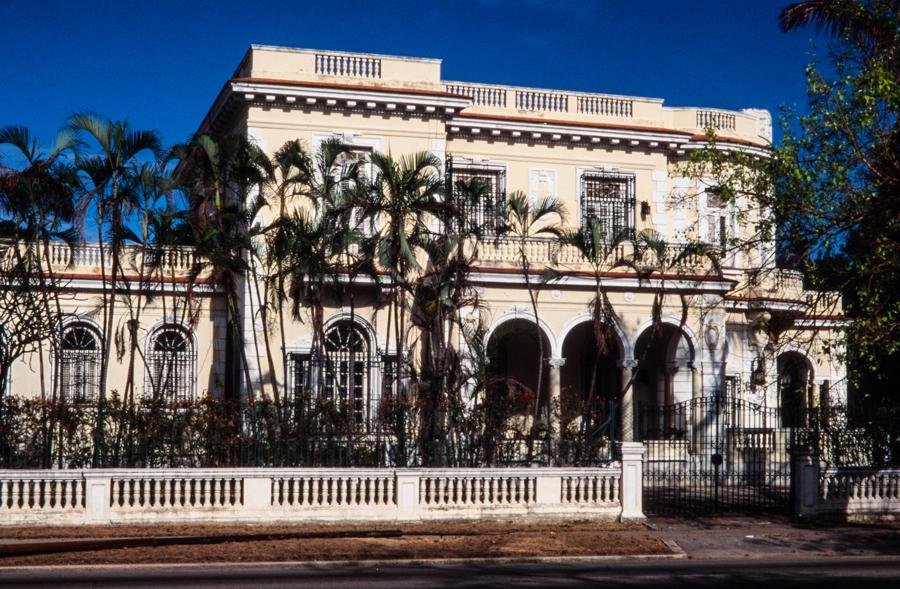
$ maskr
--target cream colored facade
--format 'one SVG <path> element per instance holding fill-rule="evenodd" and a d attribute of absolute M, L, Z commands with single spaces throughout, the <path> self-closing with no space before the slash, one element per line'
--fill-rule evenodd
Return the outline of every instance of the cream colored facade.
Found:
<path fill-rule="evenodd" d="M 764 157 L 773 132 L 769 112 L 755 109 L 671 108 L 658 99 L 442 80 L 440 60 L 261 46 L 253 46 L 214 102 L 200 129 L 204 131 L 245 133 L 270 154 L 291 139 L 299 139 L 313 153 L 323 141 L 336 137 L 350 149 L 404 155 L 427 150 L 460 169 L 491 169 L 503 177 L 506 193 L 519 189 L 531 197 L 554 196 L 566 205 L 565 225 L 576 229 L 583 218 L 585 184 L 590 178 L 623 177 L 631 192 L 623 219 L 637 231 L 653 229 L 674 247 L 693 241 L 720 243 L 723 230 L 730 239 L 753 234 L 754 216 L 738 215 L 734 207 L 718 207 L 703 182 L 683 177 L 683 164 L 691 151 L 705 146 L 707 128 L 715 128 L 720 149 L 744 150 Z M 635 385 L 619 396 L 627 414 L 637 403 L 670 404 L 728 389 L 749 401 L 773 407 L 780 405 L 778 368 L 786 354 L 797 359 L 798 378 L 810 395 L 802 403 L 819 403 L 824 383 L 834 401 L 844 398 L 845 367 L 824 348 L 834 348 L 840 322 L 825 315 L 815 293 L 804 292 L 800 275 L 775 268 L 774 245 L 763 242 L 749 249 L 725 253 L 722 273 L 715 273 L 704 260 L 687 261 L 645 281 L 622 269 L 604 276 L 603 283 L 621 320 L 604 387 L 617 388 L 634 379 Z M 533 266 L 554 265 L 568 277 L 541 288 L 539 318 L 547 343 L 548 388 L 552 399 L 584 387 L 583 347 L 594 283 L 587 264 L 574 250 L 537 241 L 529 245 Z M 503 326 L 534 324 L 522 274 L 516 270 L 516 244 L 507 237 L 484 242 L 474 280 L 485 308 L 471 313 L 488 328 L 488 337 L 505 337 Z M 196 320 L 186 327 L 191 335 L 196 394 L 223 394 L 224 314 L 215 292 L 204 293 Z M 282 389 L 291 391 L 291 360 L 309 352 L 311 341 L 309 322 L 290 321 L 285 330 L 286 354 L 275 351 L 276 377 Z M 244 331 L 253 382 L 264 384 L 269 377 L 257 335 L 267 328 L 275 343 L 282 335 L 252 319 L 252 291 L 244 292 Z M 373 357 L 389 356 L 386 316 L 362 295 L 355 312 Z M 96 305 L 97 267 L 86 264 L 71 286 L 78 295 L 66 303 L 66 311 L 89 322 Z M 24 393 L 37 391 L 37 363 L 25 357 L 12 373 L 13 390 Z M 154 306 L 141 318 L 139 328 L 148 339 L 156 326 L 176 319 Z M 662 335 L 650 342 L 651 304 L 663 289 Z M 328 307 L 328 327 L 346 320 L 350 311 L 345 301 Z M 109 388 L 121 389 L 128 358 L 113 361 Z M 367 378 L 368 396 L 379 394 L 379 374 Z M 768 332 L 775 319 L 789 322 L 776 339 Z M 530 352 L 510 350 L 512 342 L 502 348 L 525 364 Z M 626 439 L 634 435 L 628 417 L 622 431 Z M 147 373 L 139 361 L 139 381 Z"/>

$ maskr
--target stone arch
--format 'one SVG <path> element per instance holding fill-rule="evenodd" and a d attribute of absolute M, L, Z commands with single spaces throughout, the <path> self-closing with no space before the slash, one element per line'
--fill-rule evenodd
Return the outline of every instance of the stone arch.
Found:
<path fill-rule="evenodd" d="M 515 306 L 494 319 L 484 337 L 485 344 L 487 344 L 498 328 L 509 321 L 518 320 L 522 320 L 534 323 L 534 314 L 529 310 L 525 311 Z M 558 346 L 557 339 L 551 327 L 542 319 L 538 316 L 538 324 L 543 332 L 550 349 L 546 351 L 549 357 L 559 357 L 560 350 Z"/>
<path fill-rule="evenodd" d="M 570 332 L 584 323 L 593 321 L 592 315 L 588 310 L 579 314 L 567 321 L 561 330 L 558 339 L 560 349 L 556 356 L 562 357 L 562 348 L 565 344 L 565 341 Z M 620 324 L 614 322 L 613 327 L 618 337 L 617 343 L 619 347 L 620 361 L 627 363 L 628 362 L 634 360 L 634 352 L 633 343 L 622 328 Z"/>
<path fill-rule="evenodd" d="M 637 372 L 634 379 L 635 399 L 638 405 L 669 405 L 689 400 L 694 394 L 694 370 L 698 367 L 696 363 L 699 348 L 697 338 L 688 327 L 670 318 L 664 317 L 655 332 L 653 321 L 645 322 L 637 332 L 634 349 Z"/>
<path fill-rule="evenodd" d="M 698 354 L 702 348 L 700 346 L 700 341 L 697 336 L 693 331 L 686 323 L 684 324 L 676 318 L 670 315 L 663 315 L 658 322 L 677 328 L 682 332 L 690 346 L 691 356 L 695 362 L 699 360 Z M 635 353 L 637 348 L 637 344 L 640 339 L 655 323 L 653 319 L 649 319 L 640 325 L 634 332 L 632 352 Z M 635 355 L 632 359 L 638 360 Z"/>
<path fill-rule="evenodd" d="M 576 434 L 579 429 L 586 425 L 592 428 L 616 415 L 616 406 L 621 405 L 623 388 L 622 367 L 630 365 L 626 353 L 631 351 L 619 325 L 613 325 L 613 333 L 606 334 L 605 351 L 598 349 L 591 313 L 583 313 L 568 322 L 559 339 L 560 353 L 562 364 L 559 368 L 560 385 L 559 414 L 561 436 Z"/>

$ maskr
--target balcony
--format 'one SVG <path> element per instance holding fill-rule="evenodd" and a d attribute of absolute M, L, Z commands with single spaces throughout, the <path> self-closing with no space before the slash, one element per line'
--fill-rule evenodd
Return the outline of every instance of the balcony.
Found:
<path fill-rule="evenodd" d="M 777 310 L 806 311 L 806 294 L 804 289 L 802 272 L 780 268 L 771 269 L 754 269 L 745 271 L 737 288 L 732 291 L 732 299 L 751 301 L 755 306 Z"/>

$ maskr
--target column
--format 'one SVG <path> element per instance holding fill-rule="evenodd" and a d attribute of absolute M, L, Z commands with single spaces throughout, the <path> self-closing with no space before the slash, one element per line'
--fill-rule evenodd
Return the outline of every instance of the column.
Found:
<path fill-rule="evenodd" d="M 691 437 L 692 449 L 696 452 L 699 447 L 700 439 L 700 430 L 702 423 L 701 399 L 703 394 L 702 380 L 702 376 L 699 364 L 695 362 L 691 365 L 692 377 L 691 430 L 692 434 Z"/>
<path fill-rule="evenodd" d="M 691 365 L 692 377 L 692 397 L 694 400 L 699 399 L 702 395 L 702 376 L 699 365 L 698 366 L 696 362 Z"/>
<path fill-rule="evenodd" d="M 674 377 L 678 369 L 677 365 L 668 363 L 663 373 L 664 385 L 664 403 L 666 407 L 664 414 L 664 432 L 671 433 L 675 429 L 681 427 L 677 420 L 674 393 Z"/>
<path fill-rule="evenodd" d="M 805 413 L 808 416 L 806 426 L 813 426 L 820 418 L 818 411 L 820 404 L 820 386 L 818 382 L 814 382 L 809 386 L 807 403 L 808 407 Z"/>
<path fill-rule="evenodd" d="M 634 439 L 634 384 L 632 383 L 633 373 L 633 369 L 637 367 L 637 360 L 626 360 L 621 363 L 621 438 L 623 442 L 632 442 Z"/>
<path fill-rule="evenodd" d="M 561 367 L 565 365 L 565 358 L 559 357 L 547 359 L 550 368 L 549 375 L 549 396 L 548 419 L 547 424 L 553 436 L 552 440 L 554 448 L 557 448 L 561 433 L 559 430 L 559 421 L 558 417 L 560 409 L 560 371 Z"/>

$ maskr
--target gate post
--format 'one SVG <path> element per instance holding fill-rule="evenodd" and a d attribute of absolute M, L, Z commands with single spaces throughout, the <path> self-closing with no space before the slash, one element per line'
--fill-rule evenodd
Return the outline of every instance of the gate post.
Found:
<path fill-rule="evenodd" d="M 620 521 L 642 521 L 646 519 L 643 512 L 642 502 L 643 490 L 643 472 L 642 463 L 645 449 L 643 443 L 633 442 L 621 442 L 617 444 L 622 467 L 621 482 L 621 501 L 622 509 Z"/>
<path fill-rule="evenodd" d="M 814 516 L 817 509 L 819 497 L 820 462 L 818 452 L 807 446 L 793 446 L 791 450 L 791 486 L 792 508 L 794 517 L 799 518 Z"/>

